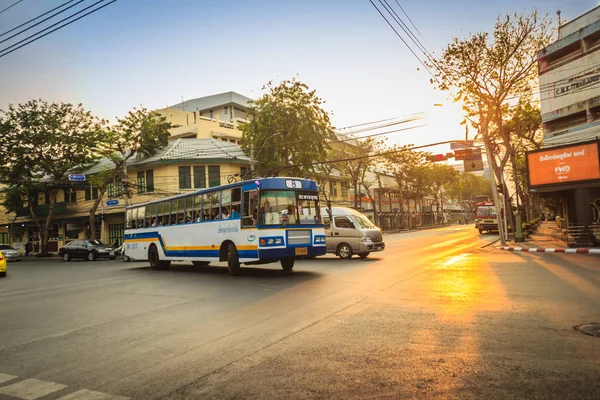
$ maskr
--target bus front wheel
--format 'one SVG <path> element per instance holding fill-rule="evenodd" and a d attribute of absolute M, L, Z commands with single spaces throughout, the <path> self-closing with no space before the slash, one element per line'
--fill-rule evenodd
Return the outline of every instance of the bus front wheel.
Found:
<path fill-rule="evenodd" d="M 480 235 L 481 234 L 483 233 L 483 229 L 479 228 L 478 230 Z"/>
<path fill-rule="evenodd" d="M 280 262 L 282 267 L 285 272 L 289 272 L 292 271 L 294 264 L 295 261 L 294 258 L 283 258 L 285 259 L 281 259 Z"/>
<path fill-rule="evenodd" d="M 240 264 L 237 248 L 233 243 L 228 243 L 227 259 L 228 271 L 231 276 L 239 274 Z"/>

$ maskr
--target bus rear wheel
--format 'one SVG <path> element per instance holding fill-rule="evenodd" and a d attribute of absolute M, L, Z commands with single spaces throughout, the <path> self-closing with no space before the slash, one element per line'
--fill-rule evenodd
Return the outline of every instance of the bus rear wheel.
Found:
<path fill-rule="evenodd" d="M 227 258 L 228 271 L 231 276 L 239 274 L 240 264 L 237 248 L 233 243 L 228 243 Z"/>
<path fill-rule="evenodd" d="M 151 244 L 148 250 L 148 258 L 150 265 L 152 269 L 165 269 L 169 267 L 171 262 L 169 261 L 161 261 L 159 255 L 158 250 L 155 244 Z"/>
<path fill-rule="evenodd" d="M 280 261 L 282 268 L 285 272 L 289 272 L 292 271 L 294 265 L 295 259 L 293 258 L 283 258 L 285 259 L 281 259 Z"/>

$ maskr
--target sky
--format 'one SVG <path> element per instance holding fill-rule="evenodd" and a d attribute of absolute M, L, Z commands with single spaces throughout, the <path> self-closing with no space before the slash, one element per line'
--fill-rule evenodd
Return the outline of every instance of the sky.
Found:
<path fill-rule="evenodd" d="M 0 109 L 33 99 L 79 103 L 99 117 L 111 119 L 125 115 L 133 107 L 161 108 L 185 100 L 233 90 L 251 98 L 259 97 L 266 82 L 296 77 L 310 86 L 325 101 L 324 108 L 330 112 L 333 126 L 343 127 L 389 118 L 425 112 L 424 127 L 388 135 L 388 143 L 421 145 L 446 140 L 463 139 L 465 135 L 460 108 L 449 100 L 447 94 L 434 89 L 429 80 L 430 76 L 382 18 L 368 0 L 226 0 L 217 2 L 197 0 L 118 0 L 103 9 L 14 52 L 0 58 Z M 598 0 L 517 0 L 495 1 L 465 0 L 408 1 L 398 0 L 435 55 L 439 55 L 453 37 L 463 38 L 477 31 L 491 31 L 498 14 L 538 11 L 556 18 L 556 11 L 561 10 L 562 20 L 570 20 L 598 5 Z M 67 0 L 24 0 L 0 14 L 0 34 L 65 2 Z M 13 4 L 18 0 L 0 0 L 0 10 Z M 73 11 L 92 4 L 98 0 L 83 0 Z M 0 49 L 12 44 L 23 35 L 0 44 Z M 387 1 L 402 15 L 395 0 Z M 11 34 L 0 36 L 3 41 Z"/>

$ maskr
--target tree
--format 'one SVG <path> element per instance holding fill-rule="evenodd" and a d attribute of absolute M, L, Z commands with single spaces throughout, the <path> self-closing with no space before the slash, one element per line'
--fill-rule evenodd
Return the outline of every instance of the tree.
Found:
<path fill-rule="evenodd" d="M 385 157 L 385 167 L 394 177 L 399 189 L 399 196 L 401 219 L 402 223 L 404 223 L 404 197 L 409 185 L 409 178 L 414 170 L 424 163 L 425 159 L 425 153 L 412 150 L 412 145 L 396 146 L 393 147 L 393 152 L 389 152 Z"/>
<path fill-rule="evenodd" d="M 315 90 L 310 90 L 307 85 L 293 78 L 282 82 L 275 87 L 270 81 L 263 89 L 269 89 L 262 97 L 250 104 L 247 114 L 249 122 L 243 125 L 243 133 L 241 141 L 242 148 L 252 160 L 251 167 L 254 173 L 263 176 L 277 175 L 283 172 L 287 175 L 313 175 L 314 169 L 309 165 L 325 159 L 329 147 L 326 141 L 336 139 L 328 114 L 322 107 L 324 101 L 317 96 Z"/>
<path fill-rule="evenodd" d="M 4 162 L 0 167 L 0 179 L 11 185 L 24 187 L 28 192 L 27 199 L 30 215 L 37 225 L 40 233 L 42 255 L 47 253 L 48 234 L 54 211 L 58 189 L 70 186 L 66 175 L 89 163 L 97 157 L 95 153 L 102 121 L 94 117 L 80 105 L 75 106 L 67 103 L 50 103 L 39 100 L 32 100 L 24 104 L 10 105 L 7 111 L 2 111 L 0 118 L 0 150 L 4 156 Z M 46 191 L 49 203 L 41 215 L 36 208 L 37 197 L 31 196 L 40 190 Z"/>
<path fill-rule="evenodd" d="M 498 18 L 491 36 L 485 32 L 476 33 L 465 39 L 454 38 L 439 58 L 431 61 L 428 66 L 437 69 L 436 85 L 439 89 L 452 92 L 456 101 L 461 101 L 474 127 L 478 129 L 478 134 L 484 142 L 486 149 L 492 156 L 492 169 L 498 181 L 503 181 L 502 174 L 508 162 L 516 172 L 516 155 L 513 150 L 511 136 L 504 123 L 509 109 L 507 105 L 515 98 L 530 95 L 533 84 L 537 78 L 537 52 L 549 44 L 554 34 L 551 21 L 547 16 L 541 19 L 535 10 L 529 15 L 514 14 Z"/>
<path fill-rule="evenodd" d="M 160 149 L 166 146 L 170 135 L 169 131 L 172 127 L 171 123 L 167 121 L 165 117 L 156 112 L 142 108 L 131 110 L 123 119 L 118 119 L 117 124 L 103 132 L 102 141 L 98 146 L 98 153 L 103 156 L 109 161 L 109 165 L 89 178 L 90 182 L 93 186 L 98 188 L 98 196 L 91 207 L 89 222 L 91 232 L 95 232 L 95 215 L 109 184 L 119 182 L 124 189 L 123 194 L 127 206 L 131 193 L 127 179 L 127 162 L 134 157 L 147 157 L 155 154 Z"/>
<path fill-rule="evenodd" d="M 432 193 L 436 202 L 438 215 L 442 215 L 444 211 L 443 208 L 443 193 L 445 185 L 450 185 L 454 183 L 458 180 L 458 172 L 452 167 L 448 165 L 433 163 L 429 169 L 429 178 L 432 189 Z"/>
<path fill-rule="evenodd" d="M 353 139 L 349 137 L 333 145 L 334 149 L 328 157 L 339 160 L 343 160 L 336 164 L 336 168 L 341 171 L 343 176 L 349 180 L 354 192 L 354 209 L 360 209 L 361 190 L 361 186 L 367 190 L 369 199 L 373 202 L 372 196 L 369 191 L 372 183 L 369 181 L 371 177 L 369 172 L 371 172 L 378 161 L 378 156 L 383 146 L 384 141 L 382 139 L 370 137 L 364 139 L 360 138 Z"/>

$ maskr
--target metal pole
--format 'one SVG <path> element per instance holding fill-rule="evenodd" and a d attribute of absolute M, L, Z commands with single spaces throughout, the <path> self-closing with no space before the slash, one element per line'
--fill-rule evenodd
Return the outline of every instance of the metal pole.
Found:
<path fill-rule="evenodd" d="M 104 243 L 106 243 L 105 238 L 105 229 L 104 210 L 104 201 L 102 201 L 101 204 L 101 231 L 100 240 Z"/>

